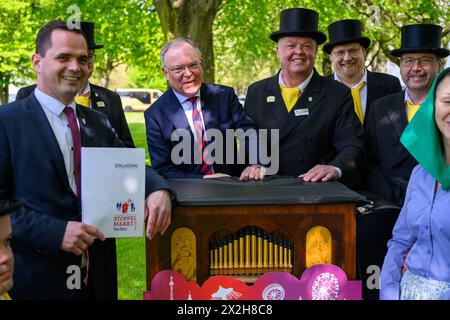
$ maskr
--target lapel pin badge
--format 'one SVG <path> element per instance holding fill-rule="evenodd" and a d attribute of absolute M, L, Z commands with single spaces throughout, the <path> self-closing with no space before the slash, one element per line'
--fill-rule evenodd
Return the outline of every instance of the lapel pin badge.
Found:
<path fill-rule="evenodd" d="M 97 103 L 97 107 L 105 107 L 105 103 L 102 101 L 98 101 Z"/>
<path fill-rule="evenodd" d="M 81 118 L 81 120 L 84 126 L 85 124 L 86 126 L 86 119 L 85 118 Z"/>
<path fill-rule="evenodd" d="M 312 102 L 313 98 L 312 97 L 308 97 L 308 101 L 311 102 Z"/>
<path fill-rule="evenodd" d="M 275 102 L 275 96 L 267 96 L 266 101 L 269 103 Z"/>

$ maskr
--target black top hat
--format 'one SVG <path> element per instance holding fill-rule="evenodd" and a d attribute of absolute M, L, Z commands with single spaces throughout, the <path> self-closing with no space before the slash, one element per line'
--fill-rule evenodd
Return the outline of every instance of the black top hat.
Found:
<path fill-rule="evenodd" d="M 80 24 L 81 29 L 86 36 L 87 39 L 88 49 L 93 49 L 91 50 L 99 49 L 104 47 L 103 45 L 99 45 L 95 43 L 94 30 L 95 23 L 89 22 L 81 22 L 81 26 Z"/>
<path fill-rule="evenodd" d="M 401 48 L 392 50 L 391 55 L 398 57 L 405 53 L 412 53 L 431 52 L 442 58 L 449 56 L 450 52 L 447 48 L 441 48 L 442 27 L 434 24 L 414 24 L 401 27 Z"/>
<path fill-rule="evenodd" d="M 274 41 L 278 41 L 280 37 L 291 36 L 301 36 L 310 37 L 316 40 L 318 44 L 323 44 L 326 40 L 326 35 L 318 30 L 318 20 L 319 14 L 315 11 L 309 9 L 303 8 L 292 8 L 281 11 L 280 16 L 280 30 L 275 32 L 271 33 L 270 38 Z"/>
<path fill-rule="evenodd" d="M 0 203 L 0 216 L 6 215 L 11 213 L 15 211 L 21 207 L 25 204 L 25 202 L 24 200 L 20 200 L 18 201 L 10 204 L 6 204 Z"/>
<path fill-rule="evenodd" d="M 328 26 L 329 42 L 324 45 L 323 49 L 326 53 L 330 54 L 334 46 L 342 44 L 353 43 L 360 43 L 364 48 L 368 48 L 371 42 L 371 40 L 367 37 L 362 36 L 362 23 L 357 20 L 350 19 L 348 20 L 343 20 L 337 21 L 333 23 Z"/>

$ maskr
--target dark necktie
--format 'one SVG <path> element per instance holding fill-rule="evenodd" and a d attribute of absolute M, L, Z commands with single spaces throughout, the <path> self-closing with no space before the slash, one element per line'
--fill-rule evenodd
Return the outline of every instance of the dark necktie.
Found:
<path fill-rule="evenodd" d="M 211 164 L 204 160 L 208 157 L 208 149 L 206 146 L 206 140 L 204 137 L 204 129 L 202 121 L 201 115 L 197 107 L 197 97 L 192 97 L 187 99 L 191 103 L 193 107 L 192 119 L 196 136 L 195 142 L 195 146 L 197 150 L 201 156 L 201 165 L 199 171 L 201 174 L 208 175 L 212 174 L 212 169 Z"/>
<path fill-rule="evenodd" d="M 69 107 L 65 107 L 63 111 L 67 116 L 72 138 L 73 143 L 73 147 L 72 149 L 73 153 L 74 169 L 74 173 L 77 190 L 77 196 L 80 197 L 81 195 L 81 143 L 80 132 L 78 126 L 76 117 L 73 109 Z"/>
<path fill-rule="evenodd" d="M 65 107 L 63 111 L 67 116 L 70 130 L 71 132 L 73 144 L 74 173 L 77 189 L 77 195 L 79 199 L 81 196 L 81 141 L 80 132 L 78 127 L 77 120 L 75 113 L 73 109 L 69 107 Z M 83 281 L 86 287 L 88 284 L 88 278 L 89 274 L 90 262 L 89 249 L 88 251 L 87 247 L 84 253 L 86 260 L 86 272 L 85 277 Z"/>

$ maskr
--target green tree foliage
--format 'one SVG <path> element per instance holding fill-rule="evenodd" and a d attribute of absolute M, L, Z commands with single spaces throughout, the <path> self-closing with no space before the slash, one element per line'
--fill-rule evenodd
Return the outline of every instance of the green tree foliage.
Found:
<path fill-rule="evenodd" d="M 159 51 L 165 41 L 177 36 L 185 36 L 197 42 L 203 51 L 206 81 L 224 83 L 232 86 L 243 92 L 251 82 L 274 74 L 279 67 L 275 52 L 276 44 L 269 39 L 269 33 L 278 30 L 280 10 L 292 7 L 307 7 L 319 12 L 319 29 L 327 34 L 327 26 L 334 21 L 350 18 L 363 21 L 366 35 L 372 39 L 372 44 L 368 51 L 367 65 L 373 70 L 382 71 L 387 60 L 399 63 L 388 54 L 390 50 L 400 45 L 400 27 L 407 24 L 423 22 L 438 23 L 444 27 L 444 46 L 448 45 L 450 29 L 450 2 L 441 0 L 360 0 L 337 2 L 322 0 L 214 0 L 120 0 L 115 1 L 99 0 L 2 0 L 0 4 L 0 99 L 5 102 L 9 83 L 20 84 L 35 77 L 29 60 L 34 48 L 34 38 L 39 27 L 49 20 L 57 18 L 67 19 L 74 13 L 67 9 L 74 4 L 79 8 L 82 20 L 96 22 L 96 41 L 106 46 L 97 51 L 94 78 L 108 87 L 112 71 L 119 65 L 127 65 L 127 74 L 133 86 L 163 87 L 165 83 L 160 68 Z M 316 66 L 319 73 L 326 74 L 331 72 L 328 56 L 319 47 Z"/>
<path fill-rule="evenodd" d="M 400 45 L 400 27 L 407 24 L 427 22 L 436 23 L 444 27 L 443 36 L 444 47 L 448 45 L 450 26 L 450 5 L 449 1 L 423 0 L 362 0 L 335 2 L 324 0 L 305 0 L 300 2 L 291 0 L 228 0 L 218 14 L 214 25 L 214 29 L 217 78 L 225 83 L 235 87 L 242 92 L 251 82 L 274 74 L 280 67 L 275 54 L 276 44 L 269 39 L 269 34 L 279 28 L 279 14 L 282 9 L 296 7 L 306 7 L 319 12 L 319 29 L 328 35 L 327 26 L 335 21 L 345 19 L 358 19 L 362 21 L 365 27 L 364 32 L 372 40 L 372 44 L 369 48 L 366 65 L 373 71 L 385 71 L 385 63 L 389 60 L 398 63 L 397 59 L 389 55 L 390 50 Z M 324 53 L 320 46 L 317 57 L 316 67 L 320 73 L 326 74 L 332 73 L 328 55 Z"/>
<path fill-rule="evenodd" d="M 34 46 L 32 39 L 37 24 L 32 17 L 36 12 L 39 5 L 39 1 L 6 0 L 8 1 L 0 1 L 0 40 L 0 78 L 0 104 L 5 104 L 8 100 L 8 96 L 9 92 L 8 88 L 10 84 L 14 84 L 19 85 L 23 83 L 23 79 L 30 77 L 32 73 L 30 59 Z"/>
<path fill-rule="evenodd" d="M 105 46 L 96 51 L 95 72 L 94 77 L 101 80 L 103 86 L 108 87 L 110 80 L 111 73 L 118 65 L 125 64 L 131 67 L 138 66 L 147 73 L 155 74 L 159 72 L 159 65 L 158 60 L 159 48 L 164 44 L 164 38 L 156 10 L 151 2 L 139 0 L 120 0 L 116 1 L 96 0 L 60 0 L 51 8 L 51 13 L 47 15 L 47 19 L 57 18 L 68 19 L 74 14 L 74 10 L 68 10 L 75 3 L 79 10 L 81 21 L 90 21 L 96 23 L 96 42 Z"/>

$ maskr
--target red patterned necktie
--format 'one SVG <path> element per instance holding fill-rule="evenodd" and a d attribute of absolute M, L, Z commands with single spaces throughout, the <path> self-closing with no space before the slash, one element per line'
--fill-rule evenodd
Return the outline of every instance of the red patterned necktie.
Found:
<path fill-rule="evenodd" d="M 77 195 L 80 199 L 81 193 L 81 143 L 80 132 L 78 126 L 77 121 L 74 110 L 69 107 L 65 107 L 63 111 L 67 116 L 72 138 L 73 143 L 73 147 L 72 149 L 73 153 L 74 169 L 74 173 L 77 190 Z"/>
<path fill-rule="evenodd" d="M 195 146 L 197 150 L 201 156 L 201 164 L 199 172 L 205 175 L 212 175 L 212 168 L 210 162 L 206 161 L 208 154 L 208 149 L 206 146 L 206 140 L 204 137 L 204 129 L 202 121 L 201 115 L 197 107 L 197 97 L 193 97 L 186 99 L 191 103 L 193 107 L 192 118 L 195 132 L 196 136 L 195 142 Z"/>
<path fill-rule="evenodd" d="M 69 107 L 65 107 L 63 111 L 67 116 L 70 130 L 72 136 L 73 146 L 74 172 L 75 179 L 77 188 L 77 197 L 80 198 L 81 196 L 81 139 L 76 117 L 73 109 Z M 86 287 L 88 283 L 89 270 L 90 266 L 90 261 L 89 250 L 86 248 L 85 252 L 84 252 L 86 260 L 86 274 L 83 281 Z"/>

